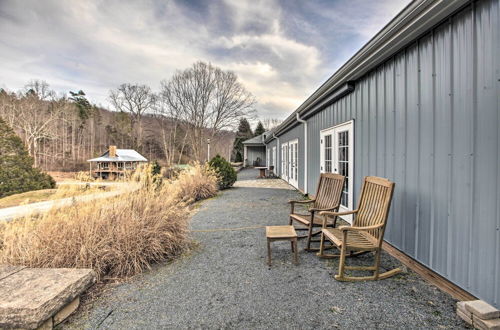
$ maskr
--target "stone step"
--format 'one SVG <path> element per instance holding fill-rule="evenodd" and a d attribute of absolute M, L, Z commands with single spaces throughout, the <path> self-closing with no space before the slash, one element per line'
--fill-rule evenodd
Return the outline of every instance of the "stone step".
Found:
<path fill-rule="evenodd" d="M 465 308 L 475 316 L 483 320 L 495 319 L 500 317 L 500 310 L 497 309 L 484 301 L 480 300 L 475 300 L 471 301 L 465 301 Z"/>
<path fill-rule="evenodd" d="M 40 268 L 28 268 L 0 265 L 0 328 L 35 329 L 40 328 L 49 329 L 60 323 L 76 310 L 79 304 L 79 296 L 95 282 L 96 278 L 95 273 L 90 269 L 76 269 L 62 268 L 58 269 Z"/>
<path fill-rule="evenodd" d="M 458 316 L 470 325 L 476 329 L 485 330 L 500 330 L 500 315 L 497 309 L 485 302 L 480 300 L 476 300 L 472 301 L 463 301 L 457 302 L 457 309 L 456 311 Z"/>

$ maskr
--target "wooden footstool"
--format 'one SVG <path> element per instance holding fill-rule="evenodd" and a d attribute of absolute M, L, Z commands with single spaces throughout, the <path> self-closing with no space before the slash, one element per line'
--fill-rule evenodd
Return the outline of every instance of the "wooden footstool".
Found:
<path fill-rule="evenodd" d="M 288 240 L 291 242 L 291 248 L 294 255 L 294 262 L 297 266 L 298 262 L 297 245 L 297 235 L 295 230 L 293 226 L 286 225 L 282 226 L 266 226 L 266 232 L 268 255 L 268 265 L 271 265 L 271 241 Z"/>

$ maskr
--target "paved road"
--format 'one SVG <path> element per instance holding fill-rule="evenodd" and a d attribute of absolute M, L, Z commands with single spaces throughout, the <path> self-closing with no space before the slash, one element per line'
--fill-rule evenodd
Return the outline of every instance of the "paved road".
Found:
<path fill-rule="evenodd" d="M 262 181 L 253 181 L 258 172 L 246 169 L 240 173 L 238 187 L 223 192 L 219 197 L 206 201 L 192 220 L 193 235 L 200 245 L 197 251 L 173 263 L 160 265 L 151 270 L 109 290 L 89 306 L 80 311 L 65 327 L 69 328 L 146 329 L 166 328 L 171 329 L 225 329 L 238 328 L 245 329 L 264 328 L 281 329 L 344 328 L 461 328 L 465 325 L 455 316 L 453 299 L 426 283 L 413 273 L 406 273 L 390 279 L 377 282 L 345 283 L 336 281 L 332 278 L 336 261 L 319 259 L 312 254 L 301 251 L 299 255 L 300 265 L 292 265 L 289 242 L 276 243 L 273 248 L 274 265 L 270 268 L 265 264 L 266 246 L 263 226 L 286 224 L 288 211 L 287 200 L 299 197 L 298 193 L 275 181 L 270 181 L 272 187 L 265 187 Z M 386 255 L 382 259 L 382 266 L 390 268 L 398 266 L 398 262 Z M 373 260 L 369 254 L 350 261 L 354 264 Z"/>
<path fill-rule="evenodd" d="M 9 221 L 13 219 L 40 213 L 45 212 L 54 207 L 62 207 L 70 205 L 74 203 L 92 201 L 90 200 L 113 197 L 121 194 L 128 190 L 122 189 L 118 189 L 112 191 L 92 194 L 77 196 L 54 200 L 33 203 L 24 205 L 5 208 L 0 209 L 0 222 L 5 221 Z"/>

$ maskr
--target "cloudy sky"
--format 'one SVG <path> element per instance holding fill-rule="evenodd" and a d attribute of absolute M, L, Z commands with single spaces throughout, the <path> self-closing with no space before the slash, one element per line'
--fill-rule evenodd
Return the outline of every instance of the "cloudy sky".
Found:
<path fill-rule="evenodd" d="M 48 0 L 0 0 L 0 87 L 15 91 L 21 88 L 31 79 L 44 79 L 59 93 L 83 89 L 91 101 L 107 107 L 109 90 L 124 82 L 148 84 L 156 91 L 162 79 L 168 79 L 178 69 L 185 69 L 198 60 L 210 62 L 224 69 L 235 71 L 247 89 L 256 96 L 258 113 L 261 118 L 284 118 L 302 102 L 407 4 L 409 0 L 360 0 L 267 1 L 220 0 L 208 1 L 144 0 L 140 1 L 108 0 L 64 1 Z"/>

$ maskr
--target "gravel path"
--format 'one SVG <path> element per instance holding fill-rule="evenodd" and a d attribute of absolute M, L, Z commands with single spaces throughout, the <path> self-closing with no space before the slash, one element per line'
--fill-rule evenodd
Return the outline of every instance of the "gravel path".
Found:
<path fill-rule="evenodd" d="M 98 199 L 114 197 L 134 189 L 135 186 L 126 186 L 128 187 L 110 191 L 78 196 L 69 197 L 60 199 L 32 203 L 24 205 L 9 207 L 0 209 L 0 222 L 5 221 L 10 221 L 14 219 L 41 213 L 46 212 L 53 208 L 59 208 L 69 206 L 74 203 L 83 202 L 87 202 Z"/>
<path fill-rule="evenodd" d="M 460 328 L 466 326 L 454 315 L 455 300 L 426 283 L 411 271 L 384 281 L 351 283 L 337 282 L 332 277 L 338 263 L 334 260 L 320 260 L 312 254 L 303 251 L 304 241 L 299 242 L 299 266 L 293 266 L 289 242 L 278 242 L 273 244 L 273 267 L 265 265 L 266 247 L 264 229 L 260 226 L 286 224 L 289 210 L 287 200 L 301 196 L 281 181 L 270 180 L 270 189 L 262 186 L 263 180 L 253 180 L 258 174 L 253 169 L 240 172 L 237 187 L 226 191 L 216 198 L 204 202 L 192 220 L 193 237 L 200 243 L 199 249 L 192 254 L 170 264 L 161 265 L 150 271 L 112 289 L 96 300 L 91 307 L 79 312 L 65 327 L 72 328 L 138 329 L 163 328 L 218 328 L 239 328 L 246 329 L 263 328 L 284 329 L 333 328 Z M 382 266 L 389 268 L 398 266 L 397 262 L 386 254 L 382 259 Z M 349 260 L 353 264 L 372 259 L 370 254 Z M 219 231 L 243 227 L 248 229 Z"/>

